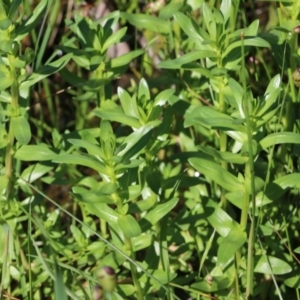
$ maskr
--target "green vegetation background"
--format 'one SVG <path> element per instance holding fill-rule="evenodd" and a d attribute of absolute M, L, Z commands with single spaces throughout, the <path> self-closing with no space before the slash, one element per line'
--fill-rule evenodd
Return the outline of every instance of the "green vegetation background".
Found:
<path fill-rule="evenodd" d="M 299 189 L 300 183 L 299 160 L 299 94 L 300 78 L 298 42 L 300 5 L 298 1 L 178 0 L 164 1 L 37 1 L 3 0 L 0 4 L 0 207 L 0 299 L 7 299 L 255 299 L 300 299 L 299 254 Z"/>

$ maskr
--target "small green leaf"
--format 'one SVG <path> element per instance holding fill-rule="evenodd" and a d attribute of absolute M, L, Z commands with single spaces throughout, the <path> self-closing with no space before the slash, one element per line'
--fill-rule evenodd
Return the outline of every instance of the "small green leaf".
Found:
<path fill-rule="evenodd" d="M 230 287 L 231 283 L 230 279 L 225 276 L 213 276 L 211 282 L 206 279 L 192 284 L 191 287 L 194 289 L 199 290 L 203 292 L 216 292 Z"/>
<path fill-rule="evenodd" d="M 207 58 L 212 58 L 217 57 L 217 56 L 216 52 L 207 50 L 196 50 L 198 51 L 193 51 L 183 55 L 180 57 L 173 60 L 167 60 L 159 63 L 159 67 L 167 69 L 179 69 L 185 65 L 189 63 L 194 62 L 200 59 Z"/>
<path fill-rule="evenodd" d="M 96 145 L 84 140 L 78 139 L 68 139 L 68 142 L 78 147 L 81 147 L 86 149 L 90 155 L 92 155 L 96 157 L 99 157 L 104 160 L 106 157 L 103 151 L 100 147 L 99 145 Z"/>
<path fill-rule="evenodd" d="M 222 187 L 231 192 L 243 190 L 243 184 L 239 182 L 237 177 L 236 177 L 220 166 L 220 165 L 210 161 L 204 159 L 198 158 L 190 158 L 189 160 L 188 158 L 189 163 L 198 171 L 203 174 L 211 180 L 214 181 Z"/>
<path fill-rule="evenodd" d="M 127 65 L 134 59 L 139 56 L 143 54 L 145 52 L 142 50 L 136 50 L 132 51 L 119 57 L 113 59 L 106 63 L 106 68 L 110 69 L 122 67 Z"/>
<path fill-rule="evenodd" d="M 232 4 L 231 0 L 222 0 L 221 4 L 220 9 L 223 15 L 224 19 L 224 20 L 226 23 L 229 18 L 231 13 Z"/>
<path fill-rule="evenodd" d="M 43 176 L 43 175 L 48 173 L 49 171 L 53 169 L 54 166 L 53 165 L 49 165 L 37 163 L 30 166 L 25 169 L 20 176 L 20 177 L 30 183 L 31 183 Z M 21 179 L 19 182 L 21 183 Z"/>
<path fill-rule="evenodd" d="M 147 29 L 151 31 L 163 34 L 168 34 L 170 31 L 170 23 L 165 20 L 161 18 L 152 16 L 150 15 L 143 14 L 131 13 L 122 12 L 121 15 L 122 18 L 126 19 L 129 23 L 138 28 Z"/>
<path fill-rule="evenodd" d="M 108 204 L 102 203 L 85 203 L 85 206 L 90 213 L 97 216 L 99 218 L 104 220 L 110 224 L 111 223 L 117 223 L 119 218 L 120 217 L 118 213 L 107 205 Z"/>
<path fill-rule="evenodd" d="M 104 120 L 115 121 L 132 127 L 136 129 L 141 127 L 141 125 L 138 118 L 127 115 L 123 112 L 122 108 L 117 105 L 112 101 L 110 100 L 106 100 L 108 101 L 103 102 L 100 108 L 94 110 L 93 113 Z"/>
<path fill-rule="evenodd" d="M 37 24 L 42 16 L 43 16 L 46 10 L 48 4 L 48 0 L 41 0 L 37 6 L 35 8 L 33 12 L 28 18 L 24 19 L 22 23 L 18 25 L 15 31 L 16 40 L 20 41 L 21 40 L 30 32 L 35 28 L 36 28 Z"/>
<path fill-rule="evenodd" d="M 207 218 L 209 222 L 216 231 L 224 238 L 229 235 L 232 230 L 235 232 L 235 230 L 240 230 L 238 231 L 242 232 L 242 230 L 239 224 L 235 221 L 222 209 L 214 202 L 210 199 L 207 205 L 206 204 L 205 214 L 208 215 Z"/>
<path fill-rule="evenodd" d="M 212 12 L 210 8 L 204 2 L 202 7 L 203 19 L 205 23 L 207 29 L 209 33 L 212 40 L 216 41 L 217 37 L 217 33 L 216 22 Z"/>
<path fill-rule="evenodd" d="M 261 192 L 259 192 L 256 196 L 256 200 L 257 206 L 262 206 L 270 203 L 275 200 L 279 199 L 287 190 L 289 188 L 299 188 L 300 186 L 300 173 L 292 173 L 294 174 L 290 174 L 280 177 L 272 182 L 271 182 L 267 184 L 265 193 Z"/>
<path fill-rule="evenodd" d="M 163 19 L 170 19 L 173 15 L 174 13 L 179 11 L 184 4 L 185 3 L 180 2 L 176 2 L 172 1 L 162 7 L 159 11 L 159 17 Z"/>
<path fill-rule="evenodd" d="M 83 234 L 80 230 L 80 229 L 75 226 L 76 225 L 71 224 L 70 227 L 72 234 L 75 240 L 77 245 L 81 247 L 85 247 L 86 246 L 85 239 L 84 235 Z"/>
<path fill-rule="evenodd" d="M 17 159 L 24 161 L 43 161 L 50 160 L 54 159 L 57 155 L 55 152 L 50 149 L 48 145 L 44 144 L 40 144 L 38 145 L 25 145 L 19 148 L 16 152 L 14 156 Z"/>
<path fill-rule="evenodd" d="M 244 245 L 247 240 L 247 236 L 246 232 L 239 229 L 240 228 L 236 228 L 232 230 L 231 230 L 229 234 L 224 238 L 221 241 L 219 245 L 218 252 L 218 263 L 221 267 L 225 267 L 228 263 L 230 261 L 235 258 L 236 251 Z"/>
<path fill-rule="evenodd" d="M 259 143 L 263 150 L 274 145 L 279 144 L 300 144 L 300 134 L 295 133 L 291 132 L 279 132 L 271 134 L 270 134 L 266 137 L 262 139 Z"/>
<path fill-rule="evenodd" d="M 186 113 L 186 119 L 184 123 L 185 128 L 195 124 L 200 124 L 206 127 L 211 128 L 215 128 L 225 130 L 235 130 L 243 133 L 247 132 L 245 126 L 237 124 L 236 120 L 231 117 L 212 108 L 205 106 L 200 106 Z"/>
<path fill-rule="evenodd" d="M 190 18 L 186 16 L 182 13 L 181 12 L 177 12 L 174 14 L 174 18 L 181 28 L 196 45 L 202 50 L 206 49 L 205 48 L 203 45 L 203 42 L 204 40 L 194 27 L 194 26 Z"/>
<path fill-rule="evenodd" d="M 291 277 L 285 280 L 284 283 L 287 286 L 293 289 L 300 289 L 300 276 L 295 276 Z M 299 274 L 299 271 L 298 272 Z"/>
<path fill-rule="evenodd" d="M 144 78 L 142 78 L 139 83 L 138 90 L 138 97 L 139 101 L 142 101 L 144 105 L 146 105 L 145 100 L 148 101 L 149 101 L 151 97 L 150 94 L 149 88 L 147 82 Z"/>
<path fill-rule="evenodd" d="M 296 247 L 298 248 L 294 249 L 294 252 L 300 254 L 300 247 Z"/>
<path fill-rule="evenodd" d="M 121 149 L 122 149 L 117 155 L 122 158 L 122 162 L 125 162 L 134 158 L 147 146 L 152 135 L 152 131 L 154 127 L 160 124 L 159 120 L 158 122 L 153 122 L 145 125 L 141 127 L 137 130 L 132 133 L 124 139 L 120 148 Z"/>
<path fill-rule="evenodd" d="M 7 19 L 2 19 L 0 22 L 0 30 L 4 31 L 6 30 L 11 26 L 12 22 L 10 19 L 6 18 Z"/>
<path fill-rule="evenodd" d="M 292 271 L 292 269 L 290 265 L 284 261 L 275 257 L 263 255 L 264 256 L 261 256 L 257 262 L 255 267 L 254 272 L 259 273 L 266 274 L 271 275 L 269 274 L 277 275 L 281 275 L 286 274 Z"/>
<path fill-rule="evenodd" d="M 111 46 L 119 42 L 125 34 L 127 30 L 127 27 L 123 27 L 118 31 L 109 36 L 109 38 L 107 39 L 102 47 L 102 53 L 106 50 Z"/>
<path fill-rule="evenodd" d="M 11 118 L 11 122 L 14 134 L 16 138 L 20 145 L 26 145 L 30 142 L 31 138 L 31 131 L 30 126 L 27 120 L 24 116 L 16 116 L 18 117 L 13 117 Z"/>
<path fill-rule="evenodd" d="M 53 162 L 58 163 L 81 165 L 88 167 L 97 171 L 101 174 L 108 175 L 105 165 L 100 161 L 92 157 L 86 155 L 74 154 L 61 154 L 56 156 L 56 158 L 52 160 Z"/>
<path fill-rule="evenodd" d="M 179 200 L 178 198 L 174 198 L 164 203 L 160 204 L 159 204 L 146 215 L 140 222 L 140 226 L 142 230 L 142 232 L 146 231 L 152 225 L 154 225 L 160 220 L 167 214 L 175 207 Z"/>
<path fill-rule="evenodd" d="M 138 237 L 141 233 L 141 229 L 138 223 L 134 217 L 130 215 L 123 215 L 125 216 L 120 216 L 118 219 L 118 223 L 124 234 L 127 238 L 129 238 Z"/>
<path fill-rule="evenodd" d="M 118 87 L 118 96 L 119 96 L 122 107 L 126 115 L 130 116 L 134 118 L 139 119 L 139 114 L 135 97 L 131 97 L 128 92 L 120 87 Z"/>
<path fill-rule="evenodd" d="M 223 152 L 216 150 L 213 148 L 206 146 L 198 146 L 199 151 L 200 151 L 209 155 L 213 157 L 218 161 L 225 161 L 231 163 L 242 164 L 246 163 L 249 159 L 248 157 L 242 156 L 242 155 L 230 152 Z"/>
<path fill-rule="evenodd" d="M 72 56 L 72 54 L 68 54 L 64 56 L 55 61 L 50 63 L 47 65 L 43 66 L 30 75 L 26 80 L 20 84 L 20 89 L 27 89 L 36 83 L 47 77 L 52 74 L 57 72 L 63 68 L 68 63 Z"/>
<path fill-rule="evenodd" d="M 173 89 L 167 89 L 161 92 L 155 97 L 154 102 L 154 106 L 161 106 L 165 105 L 175 92 L 175 90 Z"/>

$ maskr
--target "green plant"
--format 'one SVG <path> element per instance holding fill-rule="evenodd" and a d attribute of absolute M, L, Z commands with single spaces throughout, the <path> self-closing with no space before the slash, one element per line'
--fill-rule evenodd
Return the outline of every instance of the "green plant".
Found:
<path fill-rule="evenodd" d="M 273 24 L 260 24 L 256 17 L 247 25 L 246 4 L 236 0 L 151 2 L 145 8 L 134 1 L 129 5 L 120 0 L 113 3 L 123 11 L 114 11 L 97 21 L 83 16 L 79 11 L 59 26 L 65 26 L 54 51 L 47 55 L 47 45 L 62 8 L 59 1 L 42 1 L 32 10 L 32 4 L 15 0 L 0 2 L 0 55 L 1 170 L 0 179 L 1 201 L 0 259 L 1 275 L 1 298 L 15 297 L 25 299 L 93 299 L 101 297 L 107 299 L 244 299 L 248 298 L 271 299 L 299 298 L 298 222 L 299 154 L 298 52 L 297 41 L 299 8 L 297 3 L 273 2 L 267 5 L 270 14 L 277 14 Z M 130 36 L 136 38 L 132 43 L 134 50 L 120 57 L 108 58 L 107 51 L 113 45 L 130 40 Z M 56 88 L 61 91 L 67 82 L 71 87 L 62 99 L 51 95 L 52 73 L 56 75 Z M 116 80 L 131 73 L 138 77 L 125 88 L 117 87 Z M 30 99 L 37 87 L 47 95 L 36 98 L 43 109 L 37 112 L 31 108 L 38 104 Z M 70 120 L 59 125 L 60 114 L 55 111 L 69 111 Z M 32 49 L 22 44 L 29 35 Z M 141 35 L 146 48 L 140 49 L 138 39 Z M 115 32 L 117 24 L 126 25 Z M 267 53 L 273 53 L 274 60 L 269 59 Z M 39 23 L 42 28 L 40 32 L 35 31 Z M 152 62 L 161 60 L 158 66 Z M 43 111 L 49 114 L 47 121 Z M 250 11 L 255 12 L 254 3 Z"/>

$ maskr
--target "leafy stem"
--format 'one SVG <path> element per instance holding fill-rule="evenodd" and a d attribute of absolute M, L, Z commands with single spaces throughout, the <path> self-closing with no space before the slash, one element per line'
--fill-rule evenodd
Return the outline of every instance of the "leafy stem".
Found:
<path fill-rule="evenodd" d="M 244 41 L 244 35 L 242 32 L 241 36 L 241 40 L 242 64 L 242 71 L 243 95 L 243 103 L 244 111 L 246 122 L 246 128 L 248 148 L 249 159 L 246 164 L 245 185 L 245 190 L 249 190 L 249 182 L 250 184 L 250 198 L 252 206 L 252 221 L 248 239 L 248 246 L 247 269 L 247 280 L 246 295 L 253 294 L 253 284 L 254 262 L 254 257 L 255 235 L 255 228 L 256 218 L 255 213 L 256 209 L 255 200 L 255 188 L 254 173 L 255 175 L 254 166 L 254 159 L 252 139 L 252 126 L 250 117 L 251 97 L 247 95 L 245 70 L 245 63 L 244 56 L 245 58 Z M 244 207 L 243 217 L 245 218 L 246 211 L 247 207 Z"/>

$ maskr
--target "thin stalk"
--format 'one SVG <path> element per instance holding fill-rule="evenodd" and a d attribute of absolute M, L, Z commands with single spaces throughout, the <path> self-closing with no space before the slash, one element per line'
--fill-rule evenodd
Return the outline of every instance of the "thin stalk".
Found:
<path fill-rule="evenodd" d="M 6 192 L 6 196 L 7 200 L 11 200 L 13 193 L 13 154 L 14 138 L 14 134 L 12 126 L 12 121 L 9 125 L 8 142 L 6 147 L 5 162 L 5 174 L 8 180 Z M 13 56 L 9 56 L 10 66 L 10 70 L 11 76 L 14 80 L 11 89 L 11 109 L 12 117 L 19 116 L 19 89 L 17 77 L 17 73 L 16 69 L 13 64 L 14 58 Z"/>
<path fill-rule="evenodd" d="M 224 77 L 220 76 L 218 79 L 219 92 L 218 96 L 219 104 L 219 111 L 223 113 L 226 113 L 226 106 L 225 97 L 223 92 L 224 88 L 224 84 L 223 81 Z M 220 151 L 224 153 L 227 149 L 227 136 L 225 132 L 224 131 L 220 131 Z M 227 201 L 225 197 L 226 190 L 222 188 L 221 193 L 221 204 L 224 209 L 227 205 Z M 227 170 L 228 166 L 227 162 L 223 161 L 222 160 L 221 164 L 224 169 Z M 222 59 L 220 58 L 218 62 L 218 67 L 221 68 L 222 66 Z"/>
<path fill-rule="evenodd" d="M 133 281 L 136 291 L 138 300 L 142 300 L 144 299 L 143 292 L 139 280 L 137 270 L 134 264 L 130 262 L 130 265 L 131 273 Z M 132 244 L 131 239 L 125 237 L 125 243 L 129 249 L 131 253 L 130 257 L 134 262 L 135 260 L 135 253 L 134 253 Z"/>
<path fill-rule="evenodd" d="M 144 298 L 142 289 L 139 281 L 138 274 L 136 266 L 133 262 L 135 262 L 135 254 L 132 243 L 131 239 L 125 236 L 124 237 L 124 242 L 126 247 L 130 252 L 130 258 L 131 260 L 129 261 L 132 279 L 136 290 L 137 296 L 137 300 L 143 300 Z M 123 213 L 123 202 L 121 198 L 119 196 L 116 192 L 112 195 L 117 205 L 117 209 L 119 213 Z M 115 183 L 118 181 L 117 180 L 113 171 L 112 169 L 110 173 L 110 176 L 111 182 Z"/>
<path fill-rule="evenodd" d="M 50 2 L 47 9 L 46 15 L 47 16 L 50 11 L 50 7 L 51 9 L 51 14 L 47 23 L 46 29 L 43 35 L 43 39 L 42 40 L 41 45 L 38 45 L 39 41 L 35 46 L 36 46 L 36 51 L 38 51 L 37 56 L 35 69 L 39 68 L 42 62 L 42 59 L 44 55 L 47 45 L 51 35 L 52 34 L 54 29 L 55 23 L 57 23 L 59 13 L 61 13 L 61 1 L 54 1 L 54 5 L 52 7 L 52 1 L 48 1 Z M 46 21 L 46 17 L 45 17 L 43 21 L 42 28 L 39 34 L 38 41 L 40 38 Z"/>
<path fill-rule="evenodd" d="M 247 97 L 246 83 L 245 68 L 245 63 L 244 59 L 245 55 L 244 48 L 244 35 L 242 32 L 241 36 L 242 46 L 241 44 L 242 58 L 242 73 L 243 79 L 242 79 L 244 95 L 243 103 L 246 122 L 246 126 L 248 145 L 249 159 L 246 165 L 247 173 L 249 178 L 245 178 L 245 184 L 246 182 L 245 190 L 247 190 L 249 181 L 250 181 L 250 199 L 252 204 L 252 208 L 251 212 L 252 216 L 252 221 L 248 239 L 248 246 L 247 269 L 247 279 L 246 294 L 247 298 L 250 294 L 253 294 L 254 266 L 254 258 L 255 236 L 255 230 L 256 218 L 255 213 L 256 209 L 255 200 L 255 188 L 254 173 L 255 175 L 254 166 L 254 156 L 252 146 L 252 129 L 250 117 L 250 97 Z"/>
<path fill-rule="evenodd" d="M 167 233 L 167 227 L 168 229 L 167 222 L 167 217 L 164 217 L 161 221 L 157 223 L 157 231 L 159 239 L 160 249 L 160 258 L 163 268 L 167 275 L 167 279 L 169 283 L 170 281 L 170 262 L 168 250 Z M 173 298 L 170 287 L 167 294 L 167 300 L 172 300 Z"/>

